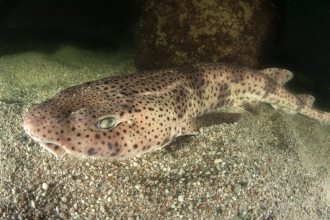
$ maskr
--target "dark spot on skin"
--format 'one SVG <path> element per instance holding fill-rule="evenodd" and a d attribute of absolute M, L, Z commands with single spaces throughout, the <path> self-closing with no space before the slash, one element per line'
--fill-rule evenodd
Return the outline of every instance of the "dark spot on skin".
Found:
<path fill-rule="evenodd" d="M 97 134 L 96 133 L 95 138 L 100 138 L 100 136 L 101 135 Z"/>
<path fill-rule="evenodd" d="M 113 148 L 111 143 L 109 142 L 108 141 L 107 145 L 110 150 L 112 150 L 112 148 Z"/>
<path fill-rule="evenodd" d="M 95 149 L 93 148 L 91 148 L 87 151 L 88 155 L 93 155 L 95 153 Z"/>
<path fill-rule="evenodd" d="M 132 146 L 136 149 L 139 147 L 137 146 L 139 145 L 135 144 Z"/>

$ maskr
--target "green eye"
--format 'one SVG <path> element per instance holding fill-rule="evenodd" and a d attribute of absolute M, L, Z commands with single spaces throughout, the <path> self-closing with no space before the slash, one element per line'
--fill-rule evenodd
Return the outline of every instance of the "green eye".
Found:
<path fill-rule="evenodd" d="M 107 117 L 109 118 L 105 118 L 99 121 L 95 124 L 96 127 L 103 130 L 107 130 L 113 128 L 116 123 L 116 118 L 114 117 Z"/>

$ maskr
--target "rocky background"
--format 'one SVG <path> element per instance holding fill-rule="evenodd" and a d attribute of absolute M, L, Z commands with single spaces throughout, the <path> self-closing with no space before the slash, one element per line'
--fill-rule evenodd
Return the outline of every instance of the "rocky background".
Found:
<path fill-rule="evenodd" d="M 310 2 L 296 0 L 290 1 L 278 0 L 260 1 L 264 4 L 258 4 L 259 0 L 249 1 L 242 1 L 237 5 L 226 4 L 225 0 L 222 4 L 212 1 L 202 4 L 192 0 L 186 1 L 162 1 L 162 5 L 150 0 L 116 0 L 112 1 L 100 0 L 91 2 L 73 0 L 68 2 L 63 0 L 51 1 L 0 0 L 0 55 L 15 54 L 30 51 L 54 53 L 63 45 L 70 45 L 89 50 L 96 50 L 102 48 L 114 49 L 122 47 L 135 48 L 135 66 L 139 69 L 145 69 L 165 67 L 173 65 L 180 65 L 190 62 L 206 62 L 223 61 L 258 67 L 268 67 L 273 66 L 286 68 L 295 73 L 295 79 L 286 85 L 296 93 L 304 93 L 313 94 L 316 98 L 316 107 L 330 111 L 330 103 L 328 98 L 330 94 L 330 67 L 328 63 L 330 56 L 330 31 L 327 27 L 330 21 L 329 11 L 330 2 L 318 0 Z"/>

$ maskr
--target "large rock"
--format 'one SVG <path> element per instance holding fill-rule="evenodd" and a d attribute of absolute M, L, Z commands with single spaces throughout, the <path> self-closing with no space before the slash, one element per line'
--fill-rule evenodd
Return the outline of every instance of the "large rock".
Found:
<path fill-rule="evenodd" d="M 254 67 L 258 67 L 269 50 L 269 46 L 273 41 L 276 32 L 277 16 L 276 7 L 272 4 L 270 0 L 244 0 L 238 1 L 224 0 L 220 1 L 216 0 L 204 0 L 200 1 L 194 0 L 165 0 L 161 1 L 147 0 L 137 0 L 133 8 L 134 14 L 133 19 L 134 31 L 136 46 L 136 54 L 135 63 L 137 68 L 141 70 L 144 69 L 161 68 L 198 62 L 227 62 Z"/>

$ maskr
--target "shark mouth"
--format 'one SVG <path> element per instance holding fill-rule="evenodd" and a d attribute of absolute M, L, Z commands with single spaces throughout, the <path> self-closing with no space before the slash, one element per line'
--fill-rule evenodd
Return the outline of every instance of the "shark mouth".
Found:
<path fill-rule="evenodd" d="M 59 157 L 66 153 L 65 147 L 64 149 L 62 146 L 52 143 L 43 142 L 39 142 L 39 145 L 44 148 L 48 150 L 51 153 L 56 156 L 57 159 Z"/>

